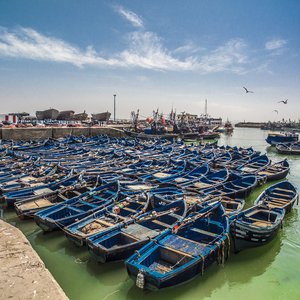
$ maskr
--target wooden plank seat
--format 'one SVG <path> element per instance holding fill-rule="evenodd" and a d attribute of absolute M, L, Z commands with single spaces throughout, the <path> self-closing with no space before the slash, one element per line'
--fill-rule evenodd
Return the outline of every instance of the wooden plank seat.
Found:
<path fill-rule="evenodd" d="M 288 189 L 284 189 L 276 187 L 274 190 L 274 191 L 278 190 L 279 191 L 283 191 L 290 192 L 290 190 Z"/>
<path fill-rule="evenodd" d="M 289 198 L 280 198 L 273 197 L 269 198 L 270 201 L 274 201 L 272 200 L 277 201 L 278 201 L 286 203 L 290 202 L 292 200 Z"/>
<path fill-rule="evenodd" d="M 161 172 L 157 172 L 159 173 L 155 173 L 153 176 L 157 178 L 165 178 L 170 176 L 173 174 Z"/>
<path fill-rule="evenodd" d="M 140 184 L 141 185 L 128 185 L 127 187 L 132 190 L 149 190 L 153 187 L 152 186 Z"/>
<path fill-rule="evenodd" d="M 176 177 L 175 182 L 180 183 L 185 182 L 189 180 L 188 178 L 180 177 L 178 178 L 177 179 Z"/>
<path fill-rule="evenodd" d="M 252 225 L 260 227 L 264 227 L 271 226 L 274 224 L 272 222 L 258 219 L 254 218 L 247 218 L 252 221 L 253 221 Z"/>
<path fill-rule="evenodd" d="M 52 193 L 54 191 L 48 188 L 43 188 L 41 189 L 35 190 L 34 193 L 35 195 L 39 195 L 48 193 Z"/>
<path fill-rule="evenodd" d="M 35 187 L 42 186 L 45 184 L 42 182 L 38 182 L 34 183 L 29 183 L 30 188 L 31 187 Z"/>
<path fill-rule="evenodd" d="M 197 182 L 195 183 L 194 184 L 195 187 L 200 189 L 207 188 L 211 187 L 213 185 L 211 184 L 201 182 Z"/>
<path fill-rule="evenodd" d="M 126 220 L 126 217 L 124 217 L 120 215 L 113 213 L 109 213 L 109 215 L 113 217 L 118 218 L 125 220 Z"/>
<path fill-rule="evenodd" d="M 251 224 L 258 227 L 268 227 L 273 225 L 271 224 L 273 223 L 269 222 L 256 221 Z"/>
<path fill-rule="evenodd" d="M 166 248 L 179 254 L 190 257 L 197 255 L 198 255 L 203 252 L 202 251 L 208 244 L 188 239 L 181 236 L 175 235 L 170 235 L 160 242 L 161 245 Z"/>
<path fill-rule="evenodd" d="M 24 210 L 26 210 L 31 209 L 44 207 L 53 205 L 53 203 L 47 199 L 43 198 L 42 199 L 34 200 L 36 201 L 32 201 L 25 203 L 23 203 L 19 206 Z"/>
<path fill-rule="evenodd" d="M 211 232 L 207 231 L 197 228 L 193 228 L 190 230 L 197 232 L 201 234 L 207 235 L 213 237 L 217 237 L 218 235 L 218 234 Z"/>
<path fill-rule="evenodd" d="M 275 171 L 273 172 L 269 170 L 265 171 L 261 171 L 257 173 L 260 175 L 272 175 L 276 173 Z"/>
<path fill-rule="evenodd" d="M 115 224 L 105 220 L 100 219 L 96 219 L 95 222 L 101 225 L 107 226 L 108 227 L 116 225 Z"/>
<path fill-rule="evenodd" d="M 193 258 L 193 255 L 190 254 L 183 251 L 181 251 L 177 249 L 166 246 L 163 247 L 167 249 L 170 251 L 172 251 L 181 255 L 183 255 L 187 257 Z"/>
<path fill-rule="evenodd" d="M 287 192 L 285 193 L 289 194 L 293 193 L 289 190 L 278 188 L 276 188 L 272 191 L 277 192 L 275 191 L 283 192 Z"/>
<path fill-rule="evenodd" d="M 136 212 L 136 210 L 130 208 L 125 206 L 126 207 L 121 208 L 124 210 L 132 212 Z"/>
<path fill-rule="evenodd" d="M 285 194 L 277 193 L 276 192 L 274 193 L 273 191 L 272 195 L 274 195 L 286 198 L 288 197 L 289 199 L 289 195 Z"/>
<path fill-rule="evenodd" d="M 153 223 L 163 226 L 168 228 L 170 225 L 166 223 L 162 222 L 158 220 L 152 220 Z"/>
<path fill-rule="evenodd" d="M 281 208 L 285 206 L 285 204 L 277 203 L 269 202 L 268 205 L 268 207 L 273 208 Z"/>

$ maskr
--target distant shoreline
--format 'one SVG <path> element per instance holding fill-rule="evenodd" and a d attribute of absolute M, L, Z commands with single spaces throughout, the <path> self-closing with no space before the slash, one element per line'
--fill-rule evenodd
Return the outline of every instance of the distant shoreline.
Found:
<path fill-rule="evenodd" d="M 240 123 L 236 123 L 235 126 L 235 127 L 250 128 L 260 128 L 267 123 L 263 122 L 238 122 Z"/>

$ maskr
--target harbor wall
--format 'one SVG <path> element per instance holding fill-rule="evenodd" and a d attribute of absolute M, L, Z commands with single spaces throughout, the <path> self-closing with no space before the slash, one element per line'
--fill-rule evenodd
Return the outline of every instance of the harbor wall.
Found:
<path fill-rule="evenodd" d="M 235 127 L 248 128 L 260 128 L 267 123 L 251 122 L 240 122 L 236 124 L 235 123 Z"/>
<path fill-rule="evenodd" d="M 41 139 L 54 138 L 60 138 L 72 135 L 78 136 L 82 135 L 88 137 L 93 136 L 100 135 L 104 134 L 113 137 L 125 137 L 123 130 L 117 128 L 109 127 L 58 127 L 36 128 L 0 128 L 0 139 L 7 140 L 24 140 L 24 141 Z"/>
<path fill-rule="evenodd" d="M 13 226 L 0 219 L 0 230 L 1 234 L 0 245 L 0 299 L 47 299 L 66 300 L 68 299 L 64 292 L 46 267 L 41 259 L 31 246 L 29 242 L 21 231 Z"/>

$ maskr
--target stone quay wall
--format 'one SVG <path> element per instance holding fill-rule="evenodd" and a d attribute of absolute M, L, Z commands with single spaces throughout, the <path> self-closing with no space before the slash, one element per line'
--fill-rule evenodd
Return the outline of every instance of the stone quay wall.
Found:
<path fill-rule="evenodd" d="M 122 130 L 117 128 L 109 127 L 103 126 L 105 127 L 56 127 L 34 128 L 0 128 L 0 139 L 7 140 L 24 140 L 24 141 L 41 139 L 54 138 L 59 138 L 66 137 L 71 135 L 78 136 L 82 135 L 87 137 L 99 135 L 107 135 L 113 137 L 122 137 L 126 136 Z"/>

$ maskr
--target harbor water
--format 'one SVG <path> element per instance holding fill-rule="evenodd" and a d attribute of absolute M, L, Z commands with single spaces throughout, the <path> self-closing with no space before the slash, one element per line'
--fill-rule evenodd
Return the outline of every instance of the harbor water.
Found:
<path fill-rule="evenodd" d="M 128 277 L 123 263 L 97 264 L 89 255 L 85 248 L 76 247 L 65 238 L 62 232 L 57 232 L 45 234 L 33 221 L 20 221 L 13 210 L 4 213 L 5 219 L 22 230 L 47 267 L 70 299 L 74 300 L 85 299 L 150 299 L 211 299 L 267 299 L 300 299 L 300 209 L 297 204 L 285 219 L 283 226 L 278 235 L 270 244 L 261 247 L 245 250 L 237 254 L 232 253 L 224 267 L 215 265 L 208 269 L 205 274 L 183 285 L 156 292 L 145 292 L 137 288 L 132 280 Z M 273 161 L 281 160 L 286 156 L 277 154 L 275 149 L 269 147 L 265 141 L 268 132 L 257 129 L 236 128 L 231 136 L 222 135 L 219 144 L 226 145 L 247 147 L 252 146 L 263 153 L 267 153 Z M 288 156 L 291 169 L 288 179 L 300 189 L 300 156 Z M 254 190 L 246 201 L 246 207 L 250 207 L 258 195 L 274 181 Z"/>

